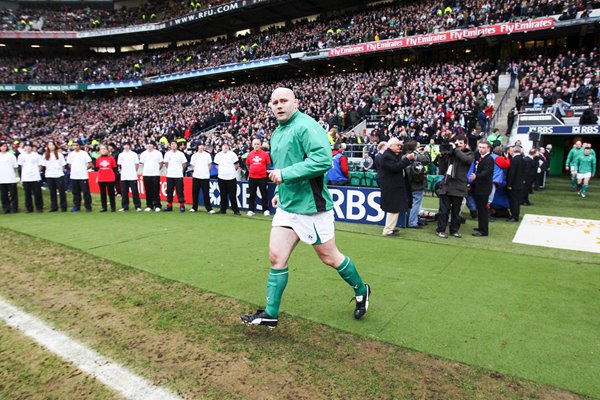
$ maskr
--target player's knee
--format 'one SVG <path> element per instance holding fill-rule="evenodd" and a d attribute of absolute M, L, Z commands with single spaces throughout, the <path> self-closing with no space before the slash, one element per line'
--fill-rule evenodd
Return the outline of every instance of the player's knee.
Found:
<path fill-rule="evenodd" d="M 286 260 L 281 255 L 276 252 L 270 249 L 269 254 L 269 260 L 272 267 L 277 268 L 281 268 L 285 267 Z"/>
<path fill-rule="evenodd" d="M 343 260 L 344 256 L 338 251 L 334 251 L 336 252 L 330 252 L 324 253 L 320 252 L 318 253 L 319 257 L 323 263 L 334 268 L 336 268 L 340 265 Z"/>

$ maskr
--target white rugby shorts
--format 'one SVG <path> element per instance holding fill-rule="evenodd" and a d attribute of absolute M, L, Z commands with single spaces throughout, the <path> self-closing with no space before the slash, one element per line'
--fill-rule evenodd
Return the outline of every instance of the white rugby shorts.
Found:
<path fill-rule="evenodd" d="M 290 213 L 278 207 L 271 223 L 273 227 L 287 227 L 292 229 L 298 236 L 301 241 L 310 245 L 317 245 L 325 243 L 333 238 L 335 234 L 334 221 L 334 214 L 333 210 L 311 214 L 302 214 Z"/>
<path fill-rule="evenodd" d="M 577 173 L 577 179 L 580 180 L 588 178 L 591 178 L 591 172 L 587 172 L 589 173 Z"/>

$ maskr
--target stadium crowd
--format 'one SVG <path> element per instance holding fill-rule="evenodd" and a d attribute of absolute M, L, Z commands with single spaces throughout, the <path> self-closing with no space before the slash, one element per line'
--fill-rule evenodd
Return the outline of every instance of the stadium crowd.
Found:
<path fill-rule="evenodd" d="M 183 0 L 147 0 L 140 7 L 128 8 L 124 7 L 116 10 L 111 10 L 87 7 L 83 8 L 72 8 L 66 6 L 62 9 L 22 8 L 16 9 L 0 8 L 0 30 L 9 31 L 15 30 L 22 31 L 34 30 L 41 31 L 83 31 L 88 30 L 129 26 L 162 21 L 196 12 L 210 7 L 230 2 L 226 0 L 188 1 Z"/>
<path fill-rule="evenodd" d="M 310 51 L 338 46 L 385 39 L 509 21 L 559 13 L 564 9 L 574 13 L 578 10 L 593 6 L 590 2 L 522 2 L 514 0 L 507 3 L 469 0 L 446 6 L 431 0 L 418 4 L 397 2 L 370 7 L 358 12 L 349 12 L 339 17 L 325 17 L 312 21 L 301 21 L 291 26 L 275 27 L 236 38 L 207 41 L 189 46 L 122 54 L 109 54 L 63 57 L 28 57 L 3 55 L 0 70 L 0 80 L 5 83 L 82 83 L 137 79 L 154 76 L 195 70 L 220 65 L 274 57 L 300 51 Z"/>
<path fill-rule="evenodd" d="M 517 107 L 530 107 L 539 108 L 556 104 L 558 99 L 561 103 L 574 104 L 585 104 L 594 103 L 598 98 L 598 88 L 600 81 L 598 54 L 595 50 L 589 53 L 578 53 L 570 50 L 565 54 L 560 54 L 556 57 L 544 57 L 540 55 L 534 58 L 522 61 L 518 67 L 519 91 L 516 102 Z"/>
<path fill-rule="evenodd" d="M 194 139 L 199 133 L 216 124 L 222 123 L 221 127 L 207 136 L 206 141 L 219 147 L 226 140 L 234 151 L 243 153 L 253 138 L 267 140 L 275 125 L 266 108 L 269 90 L 283 83 L 273 82 L 224 87 L 198 92 L 181 92 L 173 94 L 68 100 L 39 99 L 28 101 L 13 99 L 2 99 L 2 117 L 0 131 L 7 140 L 31 140 L 35 142 L 51 139 L 61 145 L 75 139 L 119 143 L 129 139 L 135 148 L 141 148 L 147 140 L 165 143 L 174 138 Z M 489 61 L 468 62 L 464 61 L 360 72 L 303 78 L 285 82 L 292 87 L 302 88 L 299 97 L 301 107 L 329 130 L 334 127 L 342 132 L 367 115 L 378 116 L 381 127 L 374 132 L 377 142 L 395 136 L 404 139 L 414 138 L 420 142 L 439 141 L 455 132 L 475 128 L 475 116 L 487 103 L 487 96 L 495 91 L 498 72 Z"/>

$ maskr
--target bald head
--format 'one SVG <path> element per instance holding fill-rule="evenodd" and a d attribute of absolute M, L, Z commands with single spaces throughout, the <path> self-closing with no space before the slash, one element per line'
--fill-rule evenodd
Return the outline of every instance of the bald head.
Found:
<path fill-rule="evenodd" d="M 281 124 L 287 122 L 298 109 L 298 101 L 295 96 L 293 91 L 290 89 L 281 87 L 274 90 L 271 96 L 271 109 L 277 120 Z"/>
<path fill-rule="evenodd" d="M 277 88 L 272 92 L 271 99 L 281 96 L 285 96 L 291 98 L 291 99 L 295 99 L 295 95 L 293 91 L 291 89 L 283 87 L 278 87 L 280 88 Z"/>

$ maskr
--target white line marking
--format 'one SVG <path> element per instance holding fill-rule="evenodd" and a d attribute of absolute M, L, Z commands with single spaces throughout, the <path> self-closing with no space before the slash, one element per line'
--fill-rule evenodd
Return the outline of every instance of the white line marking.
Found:
<path fill-rule="evenodd" d="M 16 308 L 0 297 L 0 319 L 5 321 L 10 326 L 21 332 L 60 357 L 74 364 L 77 368 L 94 377 L 104 384 L 128 399 L 135 400 L 181 400 L 182 398 L 161 387 L 156 386 L 149 381 L 135 374 L 126 368 L 107 359 L 93 350 L 64 334 L 50 327 L 39 319 Z"/>

